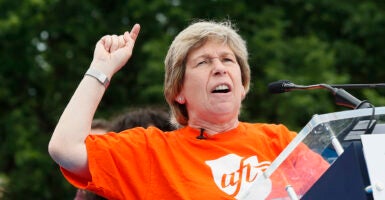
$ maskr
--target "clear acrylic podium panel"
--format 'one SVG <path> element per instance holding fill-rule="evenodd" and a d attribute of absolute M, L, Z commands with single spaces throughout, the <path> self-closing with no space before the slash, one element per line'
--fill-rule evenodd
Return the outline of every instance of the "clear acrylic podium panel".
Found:
<path fill-rule="evenodd" d="M 264 179 L 270 180 L 272 184 L 271 192 L 266 199 L 293 199 L 293 191 L 296 198 L 299 198 L 305 194 L 338 157 L 342 153 L 334 141 L 339 141 L 342 149 L 347 147 L 351 141 L 360 141 L 360 135 L 365 134 L 366 129 L 371 130 L 371 134 L 378 134 L 385 133 L 385 107 L 372 108 L 344 111 L 319 115 L 314 115 L 312 118 L 287 147 L 285 148 L 264 173 Z"/>

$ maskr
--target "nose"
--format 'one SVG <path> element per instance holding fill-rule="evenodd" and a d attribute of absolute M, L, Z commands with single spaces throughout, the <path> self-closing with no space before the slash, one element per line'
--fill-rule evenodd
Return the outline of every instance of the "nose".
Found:
<path fill-rule="evenodd" d="M 213 68 L 213 74 L 216 75 L 222 75 L 227 73 L 227 69 L 224 64 L 223 64 L 219 58 L 213 58 L 211 62 L 212 62 Z"/>

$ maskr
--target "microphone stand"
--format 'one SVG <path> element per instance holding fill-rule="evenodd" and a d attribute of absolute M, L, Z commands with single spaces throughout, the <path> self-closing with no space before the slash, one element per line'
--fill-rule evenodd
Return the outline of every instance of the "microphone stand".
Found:
<path fill-rule="evenodd" d="M 327 89 L 331 91 L 335 97 L 335 100 L 336 104 L 342 106 L 354 109 L 368 108 L 372 107 L 372 105 L 366 101 L 362 101 L 358 99 L 343 89 L 341 88 L 335 88 L 329 85 L 325 84 L 321 84 L 318 86 L 320 86 Z M 330 136 L 331 142 L 332 140 L 332 145 L 336 151 L 337 155 L 340 156 L 344 151 L 344 150 L 341 143 L 339 139 L 341 139 L 347 135 L 360 120 L 358 119 L 354 119 L 347 128 L 341 131 L 338 138 L 331 129 L 330 131 L 329 129 Z"/>
<path fill-rule="evenodd" d="M 373 84 L 332 84 L 331 86 L 335 88 L 351 89 L 355 89 L 372 88 L 383 88 L 385 87 L 385 83 L 377 83 Z"/>
<path fill-rule="evenodd" d="M 319 84 L 311 85 L 297 85 L 289 81 L 285 80 L 280 81 L 269 84 L 269 90 L 274 93 L 279 93 L 295 90 L 322 89 L 326 89 L 332 92 L 335 97 L 336 104 L 342 106 L 354 109 L 363 108 L 368 108 L 373 107 L 368 103 L 366 101 L 362 101 L 358 99 L 343 89 L 344 88 L 365 88 L 369 87 L 373 88 L 380 87 L 385 87 L 385 83 L 377 84 L 360 84 L 338 85 Z"/>
<path fill-rule="evenodd" d="M 354 109 L 365 108 L 370 108 L 371 106 L 370 104 L 364 101 L 362 101 L 358 99 L 343 89 L 341 88 L 335 88 L 329 85 L 325 84 L 319 84 L 319 86 L 327 89 L 331 91 L 335 97 L 335 100 L 336 104 L 342 106 Z"/>

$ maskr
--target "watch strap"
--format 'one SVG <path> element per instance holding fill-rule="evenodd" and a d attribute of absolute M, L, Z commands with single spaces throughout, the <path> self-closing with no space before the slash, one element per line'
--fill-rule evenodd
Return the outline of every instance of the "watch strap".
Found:
<path fill-rule="evenodd" d="M 108 87 L 110 82 L 107 76 L 103 73 L 93 68 L 90 68 L 86 71 L 85 75 L 87 75 L 95 78 L 106 88 Z"/>

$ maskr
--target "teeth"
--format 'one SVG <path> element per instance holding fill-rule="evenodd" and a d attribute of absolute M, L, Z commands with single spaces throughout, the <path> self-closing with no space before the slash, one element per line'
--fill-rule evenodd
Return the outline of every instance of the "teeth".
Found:
<path fill-rule="evenodd" d="M 216 93 L 226 93 L 230 91 L 229 87 L 227 86 L 229 85 L 221 84 L 223 85 L 219 85 L 211 92 Z"/>
<path fill-rule="evenodd" d="M 230 88 L 226 85 L 220 85 L 216 87 L 215 90 L 227 90 Z"/>

